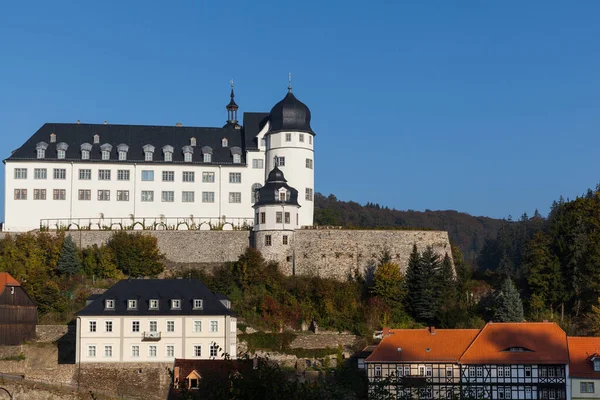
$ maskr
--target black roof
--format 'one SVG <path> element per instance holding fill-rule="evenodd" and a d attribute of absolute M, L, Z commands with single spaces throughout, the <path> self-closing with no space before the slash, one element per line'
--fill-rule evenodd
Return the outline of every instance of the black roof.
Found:
<path fill-rule="evenodd" d="M 271 123 L 268 134 L 283 131 L 299 131 L 314 134 L 310 125 L 311 119 L 311 113 L 309 109 L 305 104 L 298 100 L 290 90 L 284 98 L 272 108 L 269 119 Z"/>
<path fill-rule="evenodd" d="M 260 131 L 265 125 L 269 119 L 269 113 L 259 112 L 246 112 L 243 116 L 244 131 L 246 140 L 245 145 L 247 150 L 257 150 L 258 148 L 257 136 Z"/>
<path fill-rule="evenodd" d="M 235 315 L 232 311 L 228 309 L 221 303 L 220 299 L 199 280 L 191 279 L 131 279 L 120 281 L 113 286 L 78 313 L 79 316 L 136 315 Z M 149 299 L 159 299 L 159 310 L 149 310 Z M 171 303 L 172 299 L 181 299 L 181 310 L 171 310 Z M 114 310 L 105 310 L 105 302 L 108 298 L 116 301 Z M 203 299 L 203 309 L 193 309 L 193 299 Z M 137 310 L 128 310 L 128 300 L 138 300 Z"/>
<path fill-rule="evenodd" d="M 298 191 L 294 188 L 288 185 L 283 173 L 276 165 L 273 170 L 269 174 L 265 185 L 258 190 L 258 196 L 259 200 L 253 206 L 258 206 L 272 204 L 286 204 L 299 206 L 298 199 Z M 285 188 L 290 192 L 290 196 L 284 201 L 279 200 L 279 189 Z"/>

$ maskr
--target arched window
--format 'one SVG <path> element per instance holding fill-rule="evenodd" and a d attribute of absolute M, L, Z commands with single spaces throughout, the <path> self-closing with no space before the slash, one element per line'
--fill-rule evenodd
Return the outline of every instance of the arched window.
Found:
<path fill-rule="evenodd" d="M 93 137 L 93 143 L 95 144 L 99 144 L 100 138 L 98 134 L 95 134 Z"/>
<path fill-rule="evenodd" d="M 252 185 L 252 189 L 251 198 L 254 199 L 254 202 L 258 202 L 259 200 L 259 191 L 262 187 L 263 186 L 259 183 L 256 183 Z"/>
<path fill-rule="evenodd" d="M 124 161 L 127 160 L 127 155 L 129 147 L 128 145 L 122 143 L 117 146 L 118 156 L 120 161 Z"/>
<path fill-rule="evenodd" d="M 212 152 L 213 152 L 212 148 L 208 146 L 204 146 L 202 149 L 203 159 L 204 162 L 212 162 Z"/>
<path fill-rule="evenodd" d="M 80 146 L 81 154 L 81 159 L 84 160 L 89 160 L 90 158 L 90 154 L 92 147 L 92 145 L 88 143 L 84 143 Z"/>
<path fill-rule="evenodd" d="M 166 145 L 162 148 L 164 156 L 164 161 L 167 162 L 171 162 L 172 160 L 173 151 L 174 151 L 173 147 L 169 145 Z"/>
<path fill-rule="evenodd" d="M 100 146 L 100 147 L 102 155 L 102 160 L 109 160 L 110 158 L 110 154 L 112 150 L 112 145 L 106 143 Z"/>
<path fill-rule="evenodd" d="M 56 141 L 56 134 L 52 133 L 51 132 L 50 139 L 50 143 L 55 143 Z"/>
<path fill-rule="evenodd" d="M 57 158 L 60 159 L 65 159 L 66 157 L 66 152 L 68 148 L 68 144 L 64 142 L 62 142 L 57 144 Z"/>
<path fill-rule="evenodd" d="M 194 137 L 190 138 L 190 146 L 196 146 L 196 139 L 197 138 Z"/>
<path fill-rule="evenodd" d="M 143 146 L 144 156 L 145 161 L 153 161 L 153 154 L 155 150 L 155 147 L 149 144 L 147 144 Z"/>
<path fill-rule="evenodd" d="M 189 146 L 184 146 L 182 149 L 184 156 L 184 162 L 192 162 L 193 154 L 193 148 L 190 144 Z"/>
<path fill-rule="evenodd" d="M 222 147 L 228 147 L 228 140 L 227 138 L 223 138 L 222 141 Z"/>
<path fill-rule="evenodd" d="M 48 144 L 44 142 L 40 142 L 36 144 L 37 157 L 38 159 L 42 159 L 45 158 L 45 152 L 48 146 Z"/>

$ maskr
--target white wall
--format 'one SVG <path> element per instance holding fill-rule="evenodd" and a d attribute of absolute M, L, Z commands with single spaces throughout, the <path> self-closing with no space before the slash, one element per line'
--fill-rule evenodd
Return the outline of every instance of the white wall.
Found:
<path fill-rule="evenodd" d="M 576 399 L 600 399 L 600 379 L 589 379 L 571 378 L 571 398 L 575 400 Z M 594 393 L 581 393 L 580 388 L 581 390 L 581 382 L 594 382 Z"/>
<path fill-rule="evenodd" d="M 298 206 L 283 204 L 285 205 L 266 205 L 255 207 L 255 218 L 254 231 L 273 230 L 294 230 L 300 228 L 297 222 L 300 218 Z M 277 223 L 277 215 L 278 211 L 282 213 L 281 223 Z M 290 219 L 289 223 L 285 223 L 285 213 L 289 213 Z M 265 223 L 261 223 L 261 213 L 265 213 Z M 258 224 L 257 221 L 256 213 L 258 213 Z"/>

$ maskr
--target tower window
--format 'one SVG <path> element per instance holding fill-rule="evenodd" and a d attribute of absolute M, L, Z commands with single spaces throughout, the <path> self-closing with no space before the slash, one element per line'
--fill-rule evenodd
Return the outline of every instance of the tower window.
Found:
<path fill-rule="evenodd" d="M 190 146 L 196 146 L 196 139 L 197 138 L 194 137 L 190 138 Z"/>
<path fill-rule="evenodd" d="M 313 143 L 313 139 L 311 135 L 309 135 L 309 144 L 312 144 Z"/>
<path fill-rule="evenodd" d="M 282 241 L 283 245 L 288 245 L 288 237 L 287 235 L 283 235 Z"/>
<path fill-rule="evenodd" d="M 265 246 L 271 246 L 272 244 L 272 236 L 270 235 L 265 235 Z"/>
<path fill-rule="evenodd" d="M 286 133 L 285 136 L 285 141 L 287 142 L 291 142 L 292 138 L 292 134 L 290 133 Z"/>
<path fill-rule="evenodd" d="M 52 133 L 51 133 L 50 137 L 50 141 L 51 143 L 55 143 L 56 141 L 56 134 Z"/>
<path fill-rule="evenodd" d="M 285 166 L 285 157 L 281 156 L 283 157 L 278 157 L 277 160 L 276 165 L 280 167 Z"/>
<path fill-rule="evenodd" d="M 299 134 L 299 142 L 304 142 L 304 134 Z"/>

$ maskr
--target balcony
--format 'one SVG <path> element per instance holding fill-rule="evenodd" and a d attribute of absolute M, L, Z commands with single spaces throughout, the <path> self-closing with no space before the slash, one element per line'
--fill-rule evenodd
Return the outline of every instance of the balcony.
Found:
<path fill-rule="evenodd" d="M 161 332 L 158 332 L 151 331 L 147 332 L 143 332 L 142 339 L 142 341 L 160 341 L 161 339 Z"/>

